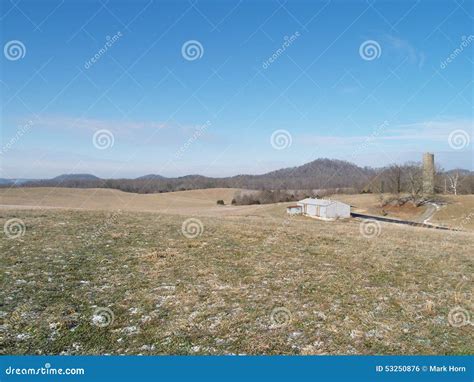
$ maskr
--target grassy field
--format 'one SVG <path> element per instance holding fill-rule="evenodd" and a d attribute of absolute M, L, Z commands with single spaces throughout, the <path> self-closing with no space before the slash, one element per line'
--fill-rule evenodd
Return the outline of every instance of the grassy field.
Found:
<path fill-rule="evenodd" d="M 44 187 L 46 188 L 10 188 L 0 189 L 0 205 L 7 206 L 34 208 L 59 208 L 94 210 L 115 210 L 119 209 L 131 211 L 167 212 L 177 214 L 207 213 L 212 215 L 222 213 L 222 208 L 216 205 L 217 199 L 222 199 L 226 204 L 230 203 L 237 189 L 212 189 L 153 194 L 142 194 L 128 193 L 111 189 L 76 189 Z"/>
<path fill-rule="evenodd" d="M 468 232 L 450 232 L 381 223 L 370 227 L 354 219 L 329 223 L 303 217 L 286 218 L 283 205 L 228 207 L 218 207 L 213 204 L 220 191 L 215 190 L 207 199 L 202 192 L 203 204 L 198 215 L 191 202 L 192 213 L 186 214 L 186 206 L 171 211 L 164 207 L 161 213 L 112 209 L 112 204 L 107 205 L 108 211 L 21 208 L 13 207 L 0 209 L 0 223 L 5 227 L 18 218 L 20 231 L 1 236 L 1 267 L 4 272 L 1 292 L 1 350 L 8 354 L 341 354 L 468 354 L 474 351 L 473 325 L 466 322 L 474 307 L 472 284 L 474 235 Z M 18 197 L 15 204 L 29 205 Z M 219 211 L 211 217 L 208 210 Z M 166 195 L 172 201 L 177 195 Z"/>
<path fill-rule="evenodd" d="M 460 195 L 456 196 L 450 195 L 443 195 L 439 198 L 443 201 L 439 203 L 439 208 L 436 212 L 430 219 L 430 223 L 443 225 L 449 227 L 469 231 L 474 231 L 474 195 Z M 417 221 L 424 220 L 420 217 L 425 213 L 426 209 L 425 205 L 414 207 L 410 202 L 400 207 L 388 206 L 381 207 L 380 200 L 380 196 L 376 194 L 361 194 L 359 195 L 333 195 L 332 198 L 350 204 L 353 212 L 364 213 L 374 215 L 383 215 L 396 218 Z M 384 198 L 388 198 L 390 195 L 384 193 Z"/>
<path fill-rule="evenodd" d="M 466 195 L 454 196 L 445 196 L 447 204 L 440 209 L 432 218 L 432 223 L 442 223 L 460 229 L 474 231 L 474 195 Z"/>
<path fill-rule="evenodd" d="M 276 208 L 270 205 L 252 206 L 230 206 L 231 201 L 237 191 L 247 191 L 236 189 L 208 189 L 155 194 L 141 194 L 127 193 L 110 189 L 79 189 L 57 188 L 18 188 L 12 189 L 0 189 L 0 208 L 21 209 L 53 209 L 62 208 L 82 210 L 115 210 L 163 213 L 186 216 L 190 215 L 227 217 L 232 216 L 245 216 L 280 217 L 286 215 L 283 206 L 294 204 L 294 202 L 278 204 Z M 426 210 L 425 206 L 415 207 L 408 203 L 401 207 L 381 207 L 379 194 L 361 194 L 351 195 L 339 194 L 329 197 L 349 204 L 354 212 L 376 215 L 384 215 L 401 219 L 416 220 L 421 217 Z M 472 231 L 474 230 L 474 195 L 463 195 L 459 196 L 443 196 L 446 202 L 432 218 L 431 222 Z M 215 203 L 220 199 L 224 200 L 226 206 L 219 206 Z"/>

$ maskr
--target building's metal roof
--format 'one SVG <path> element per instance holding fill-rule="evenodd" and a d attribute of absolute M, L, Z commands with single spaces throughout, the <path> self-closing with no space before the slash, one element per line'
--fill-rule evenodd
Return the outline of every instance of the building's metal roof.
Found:
<path fill-rule="evenodd" d="M 310 198 L 306 198 L 298 202 L 298 203 L 305 204 L 321 206 L 327 206 L 334 203 L 338 203 L 345 204 L 337 201 L 335 201 L 323 199 Z"/>

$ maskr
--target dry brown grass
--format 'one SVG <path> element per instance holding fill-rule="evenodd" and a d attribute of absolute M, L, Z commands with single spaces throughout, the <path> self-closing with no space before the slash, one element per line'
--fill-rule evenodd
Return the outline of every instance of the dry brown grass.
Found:
<path fill-rule="evenodd" d="M 372 215 L 384 215 L 401 219 L 412 220 L 416 220 L 423 215 L 426 209 L 425 205 L 417 207 L 410 203 L 407 203 L 401 206 L 393 206 L 387 205 L 383 207 L 381 206 L 381 202 L 379 194 L 365 194 L 347 195 L 339 194 L 337 195 L 333 195 L 332 198 L 349 204 L 353 207 L 351 211 L 355 212 L 364 213 Z M 384 198 L 389 198 L 391 195 L 385 193 Z"/>
<path fill-rule="evenodd" d="M 283 204 L 234 209 L 247 215 L 230 214 L 209 216 L 207 211 L 212 208 L 210 200 L 200 214 L 171 213 L 163 214 L 128 211 L 115 215 L 110 211 L 0 209 L 0 225 L 13 217 L 25 221 L 26 235 L 16 239 L 1 238 L 1 265 L 6 274 L 2 282 L 2 347 L 6 353 L 81 354 L 230 354 L 470 354 L 474 351 L 472 326 L 453 327 L 448 320 L 449 311 L 459 306 L 472 315 L 473 234 L 464 232 L 448 232 L 381 223 L 380 235 L 368 238 L 360 234 L 360 221 L 353 219 L 329 223 L 302 217 L 287 219 Z M 110 326 L 100 328 L 90 322 L 96 306 L 110 308 L 116 318 Z M 199 218 L 204 228 L 202 234 L 194 239 L 185 238 L 181 229 L 183 221 L 190 217 Z M 271 314 L 280 308 L 281 316 Z"/>
<path fill-rule="evenodd" d="M 445 196 L 447 204 L 443 206 L 433 217 L 431 220 L 434 223 L 441 223 L 464 230 L 474 230 L 474 195 L 465 195 L 453 196 Z"/>
<path fill-rule="evenodd" d="M 454 228 L 470 231 L 474 231 L 474 195 L 442 195 L 441 197 L 445 202 L 435 214 L 430 219 L 430 223 L 443 225 Z M 352 211 L 362 213 L 377 215 L 387 214 L 387 216 L 403 219 L 417 221 L 423 216 L 426 210 L 426 206 L 415 207 L 410 202 L 400 207 L 389 206 L 381 207 L 380 202 L 379 195 L 375 194 L 362 194 L 360 195 L 333 195 L 332 198 L 353 205 Z M 389 195 L 384 196 L 389 198 Z"/>
<path fill-rule="evenodd" d="M 215 205 L 218 199 L 222 199 L 226 204 L 230 203 L 237 189 L 208 189 L 156 194 L 142 194 L 128 193 L 117 190 L 107 189 L 76 189 L 44 187 L 46 188 L 18 188 L 0 189 L 0 205 L 6 206 L 10 205 L 19 208 L 23 206 L 29 208 L 59 208 L 94 210 L 111 210 L 165 212 L 177 214 L 199 212 L 210 209 L 209 213 L 221 213 L 223 207 Z"/>
<path fill-rule="evenodd" d="M 227 217 L 234 216 L 271 216 L 278 217 L 285 216 L 285 210 L 281 207 L 295 203 L 281 203 L 270 205 L 230 206 L 231 200 L 237 191 L 248 192 L 245 190 L 224 188 L 186 191 L 157 194 L 135 194 L 109 189 L 78 189 L 56 188 L 16 188 L 14 189 L 0 189 L 0 208 L 60 208 L 94 210 L 116 210 L 150 212 L 184 215 L 217 216 Z M 386 214 L 392 217 L 410 220 L 416 220 L 421 217 L 426 210 L 425 206 L 415 207 L 408 203 L 401 207 L 381 207 L 378 194 L 363 194 L 349 195 L 339 194 L 331 196 L 332 199 L 341 201 L 350 204 L 354 212 L 378 215 Z M 465 230 L 474 230 L 474 215 L 470 220 L 465 218 L 474 213 L 474 195 L 463 195 L 461 196 L 446 196 L 447 205 L 442 207 L 432 218 L 430 222 L 459 227 L 461 224 Z M 215 203 L 220 199 L 224 200 L 226 206 L 219 206 Z"/>

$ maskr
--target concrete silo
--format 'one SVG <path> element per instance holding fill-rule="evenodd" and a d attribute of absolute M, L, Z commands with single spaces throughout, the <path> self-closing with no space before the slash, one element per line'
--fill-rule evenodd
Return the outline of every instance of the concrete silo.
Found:
<path fill-rule="evenodd" d="M 434 186 L 435 182 L 434 179 L 435 175 L 434 158 L 434 154 L 430 153 L 424 153 L 423 156 L 423 194 L 430 195 L 434 194 Z"/>

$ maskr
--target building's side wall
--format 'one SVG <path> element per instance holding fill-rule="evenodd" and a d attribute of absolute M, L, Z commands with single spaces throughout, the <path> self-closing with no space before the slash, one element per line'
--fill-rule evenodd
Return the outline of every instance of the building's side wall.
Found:
<path fill-rule="evenodd" d="M 336 205 L 332 204 L 322 208 L 322 212 L 321 217 L 329 219 L 332 219 L 336 217 L 336 211 L 335 206 Z"/>
<path fill-rule="evenodd" d="M 306 212 L 308 215 L 315 216 L 317 215 L 316 210 L 316 206 L 312 205 L 308 205 L 310 204 L 306 205 Z"/>
<path fill-rule="evenodd" d="M 319 217 L 326 219 L 346 218 L 350 218 L 350 206 L 344 203 L 336 202 L 325 206 L 319 205 L 315 205 L 303 203 L 298 202 L 297 205 L 300 209 L 295 208 L 287 213 L 296 213 Z"/>
<path fill-rule="evenodd" d="M 302 213 L 302 207 L 292 207 L 294 208 L 289 208 L 287 209 L 287 213 L 291 215 L 297 215 Z"/>
<path fill-rule="evenodd" d="M 350 206 L 346 204 L 342 203 L 335 203 L 336 213 L 337 217 L 343 218 L 347 218 L 350 217 Z"/>

